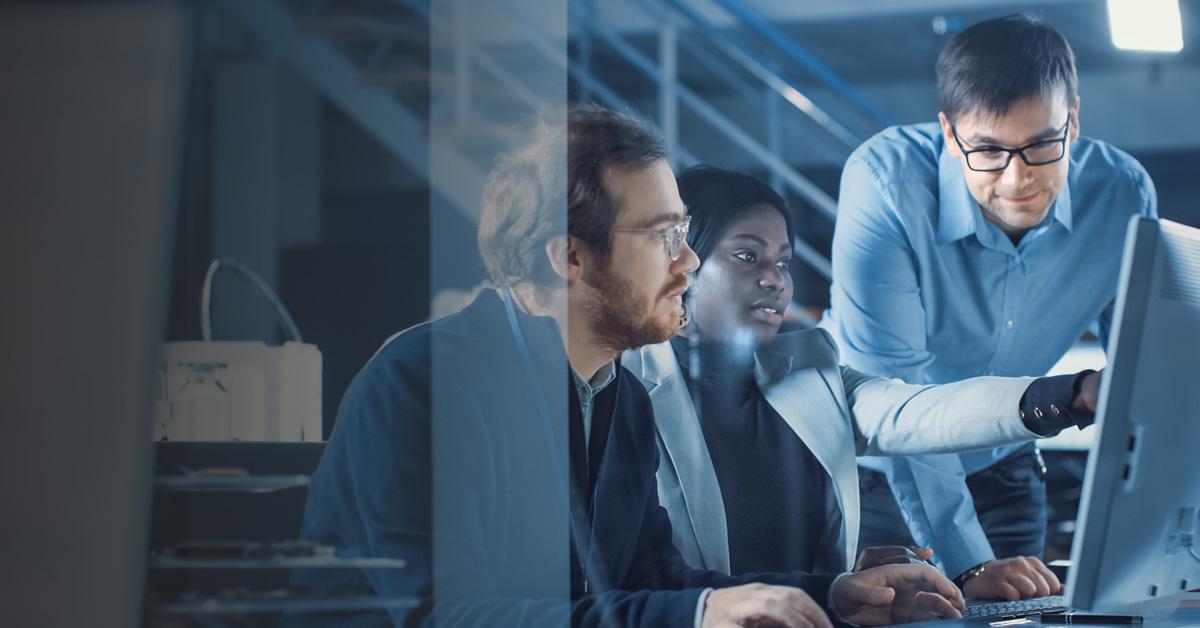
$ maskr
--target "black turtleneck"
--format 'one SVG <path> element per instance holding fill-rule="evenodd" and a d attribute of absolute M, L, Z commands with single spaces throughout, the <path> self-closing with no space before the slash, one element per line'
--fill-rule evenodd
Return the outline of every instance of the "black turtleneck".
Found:
<path fill-rule="evenodd" d="M 754 359 L 752 349 L 711 343 L 694 343 L 676 336 L 671 342 L 696 408 L 720 486 L 726 514 L 732 573 L 811 571 L 818 551 L 817 543 L 824 529 L 826 473 L 809 449 L 766 400 L 754 380 Z"/>

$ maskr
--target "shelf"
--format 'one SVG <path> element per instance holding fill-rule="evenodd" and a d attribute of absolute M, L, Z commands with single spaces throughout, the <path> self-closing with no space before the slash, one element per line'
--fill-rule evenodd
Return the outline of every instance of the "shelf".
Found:
<path fill-rule="evenodd" d="M 332 569 L 400 569 L 406 567 L 406 561 L 402 559 L 382 558 L 362 558 L 319 556 L 305 557 L 261 558 L 207 558 L 161 557 L 151 559 L 150 568 L 157 569 L 307 569 L 313 568 Z"/>
<path fill-rule="evenodd" d="M 224 492 L 267 493 L 294 488 L 308 487 L 310 480 L 308 475 L 223 475 L 181 474 L 179 475 L 160 475 L 155 477 L 155 488 L 160 491 L 177 492 Z"/>
<path fill-rule="evenodd" d="M 374 610 L 413 608 L 419 605 L 420 599 L 413 597 L 382 598 L 367 596 L 337 598 L 304 598 L 252 599 L 244 600 L 213 598 L 180 601 L 153 605 L 153 612 L 162 615 L 212 615 L 341 611 Z"/>

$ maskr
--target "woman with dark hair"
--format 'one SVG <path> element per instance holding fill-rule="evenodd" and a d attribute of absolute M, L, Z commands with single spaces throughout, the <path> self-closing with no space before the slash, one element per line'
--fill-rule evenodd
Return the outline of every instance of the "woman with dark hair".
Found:
<path fill-rule="evenodd" d="M 660 499 L 672 520 L 675 543 L 692 565 L 734 574 L 757 571 L 825 570 L 844 571 L 885 563 L 929 558 L 930 550 L 911 548 L 874 548 L 855 560 L 859 525 L 859 501 L 856 456 L 948 452 L 1025 441 L 1064 427 L 1056 424 L 1045 429 L 1023 418 L 1027 394 L 1047 389 L 1049 379 L 985 377 L 941 386 L 917 386 L 865 375 L 839 365 L 837 350 L 829 335 L 821 329 L 778 333 L 792 296 L 792 219 L 785 200 L 764 182 L 746 174 L 701 165 L 678 177 L 679 190 L 692 218 L 688 243 L 702 261 L 688 294 L 690 323 L 671 341 L 627 352 L 622 363 L 645 384 L 654 406 L 661 458 L 658 473 Z M 1039 575 L 1048 591 L 1058 590 L 1058 582 L 1049 571 Z M 1072 399 L 1075 408 L 1094 411 L 1094 400 Z"/>

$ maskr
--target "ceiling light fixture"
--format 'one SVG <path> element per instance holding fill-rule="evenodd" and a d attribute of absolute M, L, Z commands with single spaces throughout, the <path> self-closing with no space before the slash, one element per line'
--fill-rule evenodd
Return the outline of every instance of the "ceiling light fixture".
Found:
<path fill-rule="evenodd" d="M 1114 46 L 1121 49 L 1158 52 L 1179 52 L 1183 45 L 1179 0 L 1107 0 L 1111 37 Z"/>

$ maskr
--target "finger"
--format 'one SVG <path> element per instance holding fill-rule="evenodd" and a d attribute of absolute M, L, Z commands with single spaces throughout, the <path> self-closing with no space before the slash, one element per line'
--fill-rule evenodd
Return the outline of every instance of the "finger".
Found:
<path fill-rule="evenodd" d="M 948 600 L 962 601 L 962 592 L 956 585 L 935 569 L 928 566 L 924 566 L 916 571 L 922 582 L 922 588 L 926 590 L 936 592 Z"/>
<path fill-rule="evenodd" d="M 909 551 L 918 559 L 924 561 L 930 560 L 934 553 L 933 549 L 928 547 L 908 547 Z"/>
<path fill-rule="evenodd" d="M 955 585 L 946 578 L 941 577 L 937 584 L 937 590 L 943 598 L 947 599 L 952 605 L 959 609 L 965 608 L 965 601 L 962 591 Z"/>
<path fill-rule="evenodd" d="M 1033 581 L 1027 576 L 1020 574 L 1013 574 L 1008 577 L 1009 583 L 1020 592 L 1021 599 L 1034 596 L 1037 592 L 1037 588 Z"/>
<path fill-rule="evenodd" d="M 870 585 L 856 586 L 850 590 L 850 603 L 855 606 L 885 606 L 890 604 L 896 599 L 896 590 L 890 587 L 882 587 Z"/>
<path fill-rule="evenodd" d="M 942 618 L 957 618 L 961 617 L 961 613 L 959 609 L 948 600 L 942 596 L 937 594 L 922 591 L 918 593 L 915 599 L 914 610 L 926 614 Z"/>
<path fill-rule="evenodd" d="M 1050 585 L 1039 571 L 1035 569 L 1031 569 L 1027 577 L 1033 582 L 1036 588 L 1036 592 L 1035 595 L 1041 597 L 1049 595 L 1051 589 Z"/>
<path fill-rule="evenodd" d="M 744 627 L 749 626 L 756 626 L 765 622 L 769 624 L 780 624 L 780 626 L 790 626 L 798 621 L 798 618 L 789 618 L 782 616 L 782 612 L 778 610 L 773 611 L 767 608 L 768 604 L 766 598 L 755 596 L 740 600 L 729 608 L 724 623 L 720 624 L 721 628 L 728 626 Z"/>
<path fill-rule="evenodd" d="M 828 618 L 809 596 L 801 591 L 795 590 L 790 592 L 771 603 L 771 609 L 778 614 L 780 623 L 786 626 L 806 626 L 810 628 L 831 628 Z"/>
<path fill-rule="evenodd" d="M 730 618 L 733 624 L 738 626 L 763 624 L 815 628 L 798 610 L 789 604 L 776 593 L 764 593 L 751 596 L 741 602 L 731 609 Z"/>
<path fill-rule="evenodd" d="M 737 627 L 750 626 L 783 626 L 789 628 L 819 628 L 802 614 L 782 611 L 764 612 L 736 621 L 732 625 Z"/>
<path fill-rule="evenodd" d="M 768 610 L 777 615 L 779 619 L 773 619 L 786 626 L 807 626 L 811 628 L 832 628 L 832 624 L 825 613 L 807 593 L 797 589 L 784 588 L 776 591 L 782 594 L 772 596 L 767 605 Z"/>
<path fill-rule="evenodd" d="M 923 560 L 922 560 L 912 556 L 902 555 L 896 555 L 872 562 L 871 567 L 877 567 L 886 565 L 926 564 Z"/>
<path fill-rule="evenodd" d="M 861 558 L 867 561 L 874 562 L 891 557 L 908 555 L 909 549 L 903 546 L 874 546 L 865 549 L 860 553 Z"/>
<path fill-rule="evenodd" d="M 1062 584 L 1055 573 L 1044 563 L 1040 560 L 1032 559 L 1033 566 L 1045 579 L 1049 586 L 1051 593 L 1060 593 L 1063 588 Z"/>
<path fill-rule="evenodd" d="M 938 592 L 946 598 L 951 599 L 962 600 L 962 595 L 961 590 L 952 582 L 943 575 L 931 569 L 930 577 Z"/>
<path fill-rule="evenodd" d="M 825 611 L 818 606 L 812 599 L 806 596 L 800 610 L 803 617 L 811 625 L 817 628 L 833 628 L 832 623 Z"/>
<path fill-rule="evenodd" d="M 781 617 L 785 619 L 784 625 L 807 626 L 811 628 L 832 628 L 832 624 L 825 612 L 808 594 L 801 590 L 789 588 L 780 588 L 773 590 L 782 594 L 773 597 L 769 606 L 772 610 L 777 610 Z"/>
<path fill-rule="evenodd" d="M 1001 582 L 998 587 L 999 594 L 999 598 L 1011 601 L 1016 601 L 1022 598 L 1020 591 L 1014 586 L 1007 582 Z"/>

